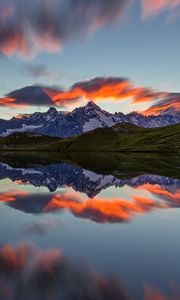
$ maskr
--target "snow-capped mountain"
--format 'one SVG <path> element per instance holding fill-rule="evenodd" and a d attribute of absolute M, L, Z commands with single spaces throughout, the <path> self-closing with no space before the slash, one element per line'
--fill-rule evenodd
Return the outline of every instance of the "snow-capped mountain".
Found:
<path fill-rule="evenodd" d="M 157 116 L 145 116 L 137 113 L 133 113 L 126 115 L 119 113 L 112 114 L 108 112 L 103 110 L 93 102 L 91 100 L 86 106 L 77 108 L 71 112 L 64 112 L 58 111 L 52 106 L 47 112 L 43 113 L 38 112 L 31 115 L 27 115 L 9 120 L 4 120 L 0 119 L 0 136 L 6 136 L 14 132 L 28 132 L 28 131 L 46 135 L 61 137 L 61 138 L 72 136 L 98 128 L 106 127 L 110 127 L 116 124 L 120 123 L 125 122 L 146 128 L 160 127 L 180 123 L 180 115 L 168 115 L 168 114 Z"/>

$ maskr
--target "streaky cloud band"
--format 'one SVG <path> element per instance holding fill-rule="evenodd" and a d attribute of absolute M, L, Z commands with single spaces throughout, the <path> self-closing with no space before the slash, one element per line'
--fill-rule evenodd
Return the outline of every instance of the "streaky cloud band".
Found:
<path fill-rule="evenodd" d="M 75 0 L 77 1 L 69 0 L 25 0 L 0 0 L 0 52 L 6 56 L 10 56 L 14 54 L 19 54 L 25 57 L 34 55 L 40 52 L 50 52 L 59 51 L 68 41 L 85 37 L 99 28 L 115 22 L 119 20 L 130 0 Z"/>

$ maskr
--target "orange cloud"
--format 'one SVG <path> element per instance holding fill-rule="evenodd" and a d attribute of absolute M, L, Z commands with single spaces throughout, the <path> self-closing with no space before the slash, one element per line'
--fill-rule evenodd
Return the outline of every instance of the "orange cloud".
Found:
<path fill-rule="evenodd" d="M 82 101 L 89 101 L 90 99 L 97 102 L 102 101 L 110 101 L 117 102 L 127 100 L 130 106 L 136 104 L 144 103 L 148 104 L 148 101 L 152 106 L 142 113 L 145 115 L 157 115 L 161 113 L 166 109 L 172 108 L 176 112 L 180 111 L 179 105 L 180 101 L 180 94 L 176 94 L 164 92 L 160 92 L 144 87 L 137 87 L 132 84 L 130 80 L 122 77 L 96 77 L 88 80 L 77 82 L 68 89 L 68 90 L 55 88 L 39 86 L 28 86 L 11 92 L 3 98 L 0 98 L 0 106 L 5 106 L 15 108 L 37 105 L 50 106 L 67 106 L 71 104 L 80 106 Z"/>
<path fill-rule="evenodd" d="M 6 97 L 4 98 L 0 98 L 0 106 L 6 106 L 12 108 L 23 108 L 27 106 L 27 104 L 22 104 L 16 102 L 18 101 L 14 98 L 10 98 Z"/>
<path fill-rule="evenodd" d="M 12 103 L 16 101 L 16 99 L 10 98 L 6 97 L 8 98 L 4 97 L 6 98 L 0 98 L 0 105 L 8 106 L 9 105 L 14 104 Z"/>
<path fill-rule="evenodd" d="M 161 100 L 167 93 L 156 92 L 150 89 L 143 87 L 134 87 L 131 82 L 127 79 L 119 77 L 98 77 L 100 78 L 95 78 L 85 81 L 75 83 L 68 91 L 63 90 L 59 91 L 47 88 L 42 89 L 52 100 L 56 105 L 60 105 L 65 104 L 69 102 L 82 99 L 87 100 L 91 99 L 95 101 L 99 101 L 111 99 L 111 101 L 121 101 L 127 99 L 132 99 L 132 103 L 137 103 L 148 102 L 154 100 Z"/>
<path fill-rule="evenodd" d="M 152 115 L 159 115 L 163 113 L 168 113 L 168 112 L 173 115 L 173 114 L 180 113 L 180 95 L 179 93 L 173 94 L 169 93 L 171 94 L 166 95 L 166 97 L 162 100 L 158 101 L 149 108 L 142 113 L 147 116 Z"/>
<path fill-rule="evenodd" d="M 119 78 L 95 78 L 93 79 L 85 82 L 81 82 L 77 83 L 68 91 L 53 91 L 46 88 L 44 90 L 48 95 L 57 105 L 67 101 L 74 101 L 74 100 L 79 98 L 90 99 L 98 100 L 102 99 L 111 98 L 117 99 L 129 97 L 132 95 L 132 88 L 129 82 L 123 79 Z"/>

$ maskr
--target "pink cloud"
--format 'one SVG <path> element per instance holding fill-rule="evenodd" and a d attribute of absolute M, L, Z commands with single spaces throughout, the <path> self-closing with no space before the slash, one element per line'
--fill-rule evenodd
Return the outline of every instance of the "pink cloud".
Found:
<path fill-rule="evenodd" d="M 180 0 L 142 0 L 142 10 L 143 18 L 151 17 L 154 16 L 158 15 L 165 10 L 169 10 L 172 11 L 178 7 L 179 5 L 180 7 Z"/>

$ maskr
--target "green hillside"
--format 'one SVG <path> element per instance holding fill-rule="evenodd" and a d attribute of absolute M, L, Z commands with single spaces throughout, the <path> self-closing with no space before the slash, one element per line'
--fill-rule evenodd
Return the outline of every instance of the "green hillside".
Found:
<path fill-rule="evenodd" d="M 111 128 L 101 128 L 84 134 L 76 137 L 67 139 L 60 141 L 48 145 L 43 149 L 56 151 L 81 152 L 171 152 L 180 152 L 180 125 L 174 125 L 166 127 L 161 128 L 149 129 L 140 128 L 136 126 L 127 124 L 119 124 Z"/>
<path fill-rule="evenodd" d="M 11 150 L 19 148 L 26 149 L 30 147 L 32 147 L 47 144 L 60 140 L 61 139 L 57 138 L 46 136 L 41 135 L 28 132 L 26 133 L 14 133 L 6 137 L 2 138 L 0 138 L 0 144 L 1 150 L 8 149 L 6 150 L 11 149 Z"/>

